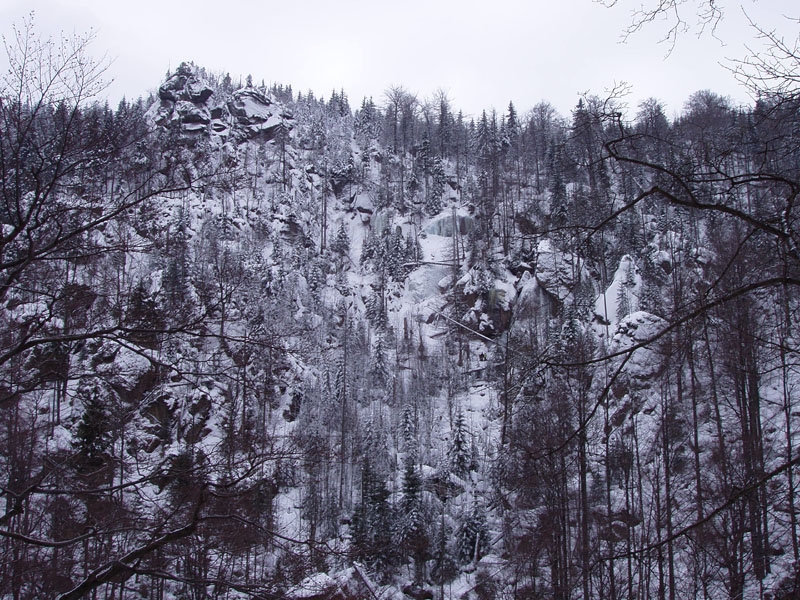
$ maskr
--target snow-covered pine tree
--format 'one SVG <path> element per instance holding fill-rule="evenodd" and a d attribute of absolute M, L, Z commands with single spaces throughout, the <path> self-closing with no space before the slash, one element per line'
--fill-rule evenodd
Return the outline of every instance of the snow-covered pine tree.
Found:
<path fill-rule="evenodd" d="M 384 287 L 381 285 L 372 289 L 366 301 L 365 312 L 366 316 L 376 329 L 377 331 L 381 332 L 385 330 L 387 323 L 386 309 L 384 299 Z"/>
<path fill-rule="evenodd" d="M 430 215 L 437 215 L 442 209 L 442 198 L 445 190 L 446 180 L 444 166 L 441 158 L 437 156 L 432 161 L 431 177 L 432 181 L 426 197 L 425 206 L 426 212 Z"/>
<path fill-rule="evenodd" d="M 80 382 L 78 396 L 83 406 L 83 413 L 75 431 L 75 439 L 74 444 L 79 454 L 82 468 L 89 470 L 95 470 L 104 463 L 104 455 L 111 444 L 110 417 L 109 408 L 104 400 L 99 384 L 85 379 Z"/>
<path fill-rule="evenodd" d="M 406 455 L 409 462 L 415 462 L 418 453 L 417 442 L 417 429 L 415 411 L 413 405 L 409 404 L 403 409 L 401 425 L 402 447 Z"/>
<path fill-rule="evenodd" d="M 456 556 L 461 564 L 475 563 L 489 551 L 489 536 L 485 508 L 475 499 L 469 512 L 462 515 L 459 521 L 459 525 L 456 535 Z"/>
<path fill-rule="evenodd" d="M 361 478 L 361 502 L 356 508 L 353 515 L 351 554 L 354 559 L 363 562 L 384 577 L 388 576 L 395 560 L 394 549 L 392 542 L 392 520 L 389 499 L 390 494 L 383 479 L 373 467 L 369 452 L 364 455 Z"/>
<path fill-rule="evenodd" d="M 455 416 L 451 433 L 450 445 L 448 449 L 448 459 L 450 468 L 454 474 L 463 479 L 468 479 L 472 461 L 472 437 L 467 427 L 463 412 L 460 407 Z"/>
<path fill-rule="evenodd" d="M 343 220 L 342 220 L 339 227 L 335 238 L 330 245 L 331 251 L 341 256 L 345 259 L 349 257 L 350 249 L 350 241 L 348 233 Z"/>
<path fill-rule="evenodd" d="M 412 561 L 414 565 L 414 578 L 416 583 L 422 583 L 424 574 L 424 565 L 430 556 L 430 539 L 421 495 L 422 491 L 421 479 L 415 462 L 407 457 L 405 461 L 404 474 L 402 484 L 402 497 L 396 522 L 395 543 L 403 559 Z"/>
<path fill-rule="evenodd" d="M 386 350 L 386 345 L 383 336 L 379 335 L 376 340 L 371 352 L 368 374 L 370 378 L 370 387 L 379 390 L 385 390 L 387 385 L 390 381 L 391 375 L 388 365 Z"/>

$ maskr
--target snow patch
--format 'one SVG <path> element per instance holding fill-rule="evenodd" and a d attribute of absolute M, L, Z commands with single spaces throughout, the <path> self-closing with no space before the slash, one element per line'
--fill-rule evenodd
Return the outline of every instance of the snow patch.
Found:
<path fill-rule="evenodd" d="M 538 258 L 536 268 L 536 278 L 543 289 L 562 302 L 571 294 L 576 283 L 580 278 L 580 273 L 582 264 L 579 258 L 569 253 L 558 250 L 550 239 L 546 238 L 539 241 L 537 252 Z"/>
<path fill-rule="evenodd" d="M 639 270 L 631 256 L 625 254 L 622 258 L 611 283 L 596 299 L 594 309 L 597 320 L 608 329 L 613 331 L 616 324 L 624 317 L 639 310 L 642 284 L 642 280 Z"/>
<path fill-rule="evenodd" d="M 631 378 L 642 383 L 652 379 L 660 373 L 663 365 L 664 355 L 662 351 L 662 345 L 657 338 L 665 329 L 668 323 L 656 315 L 643 311 L 638 311 L 624 317 L 618 324 L 611 342 L 610 348 L 612 352 L 620 352 L 654 340 L 643 347 L 637 347 L 628 360 L 624 370 Z"/>

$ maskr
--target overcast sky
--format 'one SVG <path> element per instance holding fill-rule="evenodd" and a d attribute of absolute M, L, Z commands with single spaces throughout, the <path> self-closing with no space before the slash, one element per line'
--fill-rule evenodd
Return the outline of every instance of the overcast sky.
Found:
<path fill-rule="evenodd" d="M 714 36 L 683 35 L 668 58 L 668 46 L 656 43 L 666 30 L 659 22 L 621 44 L 621 37 L 639 0 L 621 0 L 612 10 L 590 0 L 395 0 L 218 0 L 117 2 L 113 0 L 0 0 L 0 27 L 5 35 L 32 10 L 41 33 L 97 31 L 93 50 L 114 59 L 108 74 L 115 80 L 107 92 L 113 105 L 124 95 L 131 99 L 158 87 L 168 69 L 187 59 L 212 70 L 239 76 L 252 75 L 255 82 L 278 82 L 328 97 L 332 89 L 344 89 L 355 109 L 365 95 L 381 103 L 387 87 L 400 84 L 423 100 L 440 88 L 447 92 L 455 108 L 477 117 L 483 108 L 504 111 L 511 99 L 522 113 L 541 100 L 549 100 L 566 117 L 583 91 L 600 95 L 620 81 L 633 86 L 628 102 L 633 111 L 640 100 L 651 96 L 661 99 L 674 115 L 692 92 L 705 88 L 730 97 L 737 103 L 749 103 L 746 93 L 723 66 L 727 58 L 743 57 L 745 43 L 756 44 L 737 1 L 728 3 L 726 16 Z M 743 0 L 746 12 L 768 27 L 788 27 L 786 20 L 778 18 L 795 0 Z M 685 16 L 693 20 L 690 5 Z"/>

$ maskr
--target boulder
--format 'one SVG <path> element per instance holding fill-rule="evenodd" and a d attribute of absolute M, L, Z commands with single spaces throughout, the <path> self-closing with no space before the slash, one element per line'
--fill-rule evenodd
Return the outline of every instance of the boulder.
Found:
<path fill-rule="evenodd" d="M 174 75 L 159 87 L 158 94 L 159 98 L 163 101 L 176 102 L 180 97 L 180 91 L 184 88 L 186 80 L 185 77 L 179 77 Z"/>
<path fill-rule="evenodd" d="M 260 137 L 267 141 L 273 139 L 282 131 L 289 131 L 292 127 L 290 122 L 292 118 L 290 113 L 280 111 L 280 106 L 274 105 L 269 98 L 254 88 L 246 88 L 235 91 L 228 102 L 227 107 L 237 126 L 241 130 L 249 137 Z"/>
<path fill-rule="evenodd" d="M 255 123 L 264 122 L 274 115 L 270 107 L 272 103 L 268 97 L 253 88 L 244 88 L 234 92 L 231 99 L 228 102 L 228 108 L 231 114 L 238 119 L 241 124 L 249 125 Z"/>
<path fill-rule="evenodd" d="M 170 123 L 181 128 L 185 132 L 206 132 L 212 119 L 211 110 L 207 103 L 213 94 L 213 90 L 195 74 L 192 66 L 182 62 L 174 74 L 167 79 L 159 88 L 158 93 L 160 101 L 157 107 L 152 107 L 150 113 L 154 122 L 160 125 Z"/>
<path fill-rule="evenodd" d="M 199 124 L 206 125 L 210 123 L 211 119 L 208 108 L 203 105 L 199 106 L 191 102 L 181 100 L 175 103 L 174 109 L 177 114 L 178 118 L 182 124 Z"/>
<path fill-rule="evenodd" d="M 184 101 L 191 102 L 197 104 L 203 104 L 213 95 L 213 90 L 203 81 L 195 75 L 191 66 L 183 62 L 173 75 L 168 78 L 159 88 L 158 92 L 159 98 L 163 101 L 173 102 Z"/>
<path fill-rule="evenodd" d="M 368 224 L 371 220 L 371 218 L 374 213 L 374 205 L 368 194 L 358 194 L 353 202 L 353 206 L 361 218 L 362 223 Z"/>
<path fill-rule="evenodd" d="M 431 590 L 427 589 L 414 585 L 408 585 L 403 587 L 402 591 L 406 596 L 414 599 L 415 600 L 433 600 L 433 593 Z"/>
<path fill-rule="evenodd" d="M 213 94 L 213 90 L 210 88 L 203 82 L 195 78 L 191 78 L 187 80 L 184 90 L 188 96 L 188 100 L 194 103 L 199 104 L 205 103 Z"/>
<path fill-rule="evenodd" d="M 649 386 L 660 374 L 663 369 L 666 355 L 664 347 L 664 339 L 659 337 L 667 326 L 667 322 L 655 315 L 644 311 L 637 311 L 626 316 L 619 322 L 611 341 L 610 348 L 611 352 L 618 352 L 637 347 L 625 364 L 624 373 L 628 376 L 632 389 L 642 389 Z"/>
<path fill-rule="evenodd" d="M 572 292 L 580 276 L 581 262 L 579 258 L 569 253 L 558 250 L 549 239 L 543 239 L 538 243 L 537 254 L 537 260 L 535 276 L 541 288 L 560 302 L 564 301 Z"/>

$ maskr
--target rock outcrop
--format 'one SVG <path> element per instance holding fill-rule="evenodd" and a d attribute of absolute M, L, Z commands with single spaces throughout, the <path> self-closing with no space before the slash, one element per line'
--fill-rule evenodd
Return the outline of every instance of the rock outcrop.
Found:
<path fill-rule="evenodd" d="M 235 134 L 242 138 L 258 138 L 269 141 L 292 130 L 294 116 L 281 105 L 272 101 L 264 92 L 250 86 L 235 91 L 227 98 L 219 98 L 212 88 L 198 75 L 195 68 L 190 64 L 182 63 L 175 72 L 158 89 L 158 101 L 150 109 L 149 114 L 154 124 L 179 128 L 182 132 L 222 136 Z"/>

